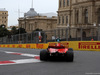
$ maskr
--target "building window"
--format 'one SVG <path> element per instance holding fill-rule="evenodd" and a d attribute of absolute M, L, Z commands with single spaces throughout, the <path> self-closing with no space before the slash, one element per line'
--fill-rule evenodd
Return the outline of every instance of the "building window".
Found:
<path fill-rule="evenodd" d="M 98 15 L 97 21 L 99 25 L 100 23 L 100 7 L 97 12 L 97 17 Z"/>
<path fill-rule="evenodd" d="M 62 16 L 62 22 L 64 25 L 64 16 Z"/>
<path fill-rule="evenodd" d="M 64 30 L 62 28 L 62 38 L 64 34 Z"/>
<path fill-rule="evenodd" d="M 66 24 L 68 24 L 68 16 L 66 16 Z"/>
<path fill-rule="evenodd" d="M 65 8 L 65 0 L 63 1 L 63 5 Z"/>
<path fill-rule="evenodd" d="M 31 23 L 31 30 L 33 30 L 33 25 Z"/>
<path fill-rule="evenodd" d="M 61 0 L 60 0 L 59 7 L 61 7 Z"/>
<path fill-rule="evenodd" d="M 29 24 L 29 30 L 31 30 L 31 24 Z"/>
<path fill-rule="evenodd" d="M 21 29 L 23 26 L 21 23 L 20 25 Z"/>
<path fill-rule="evenodd" d="M 59 17 L 59 25 L 61 20 L 60 17 L 59 15 Z"/>
<path fill-rule="evenodd" d="M 79 11 L 77 11 L 76 14 L 76 22 L 78 25 L 79 17 Z"/>
<path fill-rule="evenodd" d="M 58 37 L 60 37 L 60 29 L 58 29 Z"/>
<path fill-rule="evenodd" d="M 24 28 L 26 29 L 26 24 L 24 24 Z"/>
<path fill-rule="evenodd" d="M 67 0 L 67 6 L 69 6 L 69 0 Z"/>
<path fill-rule="evenodd" d="M 85 9 L 85 19 L 84 17 L 85 21 L 85 24 L 89 23 L 88 22 L 88 9 Z"/>
<path fill-rule="evenodd" d="M 25 30 L 25 25 L 23 23 L 23 27 Z"/>
<path fill-rule="evenodd" d="M 24 24 L 24 29 L 26 29 L 25 25 Z"/>
<path fill-rule="evenodd" d="M 86 37 L 86 32 L 84 31 L 83 30 L 82 37 Z"/>
<path fill-rule="evenodd" d="M 21 28 L 23 28 L 23 24 L 21 24 Z"/>

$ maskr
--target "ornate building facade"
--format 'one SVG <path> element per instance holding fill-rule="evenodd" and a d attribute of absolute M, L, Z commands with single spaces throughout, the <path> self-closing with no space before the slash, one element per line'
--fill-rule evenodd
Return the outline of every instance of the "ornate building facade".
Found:
<path fill-rule="evenodd" d="M 5 8 L 1 8 L 0 11 L 0 25 L 4 24 L 7 28 L 8 25 L 8 12 Z"/>
<path fill-rule="evenodd" d="M 100 0 L 59 0 L 59 4 L 58 15 L 57 24 L 57 28 L 66 28 L 64 27 L 68 28 L 69 26 L 69 35 L 72 37 L 80 37 L 82 33 L 83 38 L 84 37 L 91 37 L 89 36 L 93 35 L 95 36 L 98 31 L 98 30 L 94 28 L 97 28 L 99 26 L 100 22 Z M 83 30 L 81 34 L 81 29 Z"/>
<path fill-rule="evenodd" d="M 39 14 L 33 9 L 35 8 L 30 8 L 30 9 L 26 14 L 25 12 L 24 17 L 18 19 L 19 23 L 19 27 L 21 27 L 25 29 L 28 33 L 32 32 L 34 30 L 38 29 L 42 29 L 43 31 L 48 30 L 52 30 L 56 28 L 57 22 L 57 16 L 50 14 L 51 13 L 45 14 Z"/>

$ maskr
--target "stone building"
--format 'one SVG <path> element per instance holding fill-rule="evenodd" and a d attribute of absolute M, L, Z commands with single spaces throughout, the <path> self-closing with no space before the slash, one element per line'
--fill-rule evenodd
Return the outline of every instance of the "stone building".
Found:
<path fill-rule="evenodd" d="M 19 23 L 19 27 L 21 27 L 25 29 L 28 33 L 32 32 L 34 30 L 38 29 L 42 29 L 43 31 L 48 30 L 54 30 L 56 28 L 57 22 L 57 15 L 55 14 L 50 13 L 44 14 L 40 14 L 35 11 L 34 8 L 30 8 L 30 9 L 26 14 L 25 12 L 24 17 L 18 19 Z"/>
<path fill-rule="evenodd" d="M 8 25 L 8 11 L 4 8 L 0 8 L 0 25 L 4 24 L 7 28 Z"/>
<path fill-rule="evenodd" d="M 91 37 L 91 35 L 96 36 L 98 31 L 98 29 L 97 29 L 100 23 L 100 0 L 59 0 L 59 4 L 58 15 L 57 24 L 57 28 L 68 28 L 69 26 L 69 36 L 74 37 L 72 38 L 77 37 L 82 37 L 80 36 L 87 37 Z M 82 32 L 82 36 L 81 34 Z"/>

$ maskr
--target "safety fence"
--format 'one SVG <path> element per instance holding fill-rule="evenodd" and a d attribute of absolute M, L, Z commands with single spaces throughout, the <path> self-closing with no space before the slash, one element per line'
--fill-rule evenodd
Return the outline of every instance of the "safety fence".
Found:
<path fill-rule="evenodd" d="M 52 42 L 56 42 L 56 39 L 59 38 L 61 42 L 62 41 L 90 41 L 92 39 L 95 41 L 99 41 L 100 39 L 100 29 L 99 29 L 100 27 L 96 28 L 90 28 L 92 29 L 86 28 L 82 28 L 82 27 L 80 28 L 60 28 L 53 30 L 39 31 L 35 31 L 31 33 L 20 34 L 20 33 L 16 35 L 14 35 L 3 37 L 0 38 L 0 44 L 19 44 L 34 43 L 43 43 Z"/>
<path fill-rule="evenodd" d="M 63 44 L 66 48 L 73 48 L 75 50 L 80 50 L 93 51 L 100 51 L 100 41 L 63 41 L 59 43 Z M 56 45 L 57 42 L 48 42 L 48 43 L 34 44 L 0 44 L 0 47 L 3 48 L 25 48 L 38 49 L 47 49 L 49 45 Z"/>

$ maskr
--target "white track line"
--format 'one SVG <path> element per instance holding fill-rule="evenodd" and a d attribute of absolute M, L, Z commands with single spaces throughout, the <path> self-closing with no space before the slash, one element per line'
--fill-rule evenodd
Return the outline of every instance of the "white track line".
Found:
<path fill-rule="evenodd" d="M 22 56 L 33 57 L 38 56 L 40 55 L 32 54 L 20 53 L 21 55 Z M 4 51 L 4 52 L 9 54 L 14 53 L 18 53 L 20 52 L 12 52 Z"/>
<path fill-rule="evenodd" d="M 40 60 L 36 59 L 21 59 L 17 60 L 9 60 L 15 63 L 8 63 L 0 64 L 1 65 L 9 65 L 20 64 L 31 63 L 35 63 L 42 62 Z"/>
<path fill-rule="evenodd" d="M 25 59 L 13 60 L 8 60 L 7 64 L 6 61 L 0 61 L 1 62 L 0 65 L 7 65 L 20 64 L 31 63 L 35 63 L 42 62 L 40 60 L 35 58 L 36 56 L 39 57 L 39 55 L 33 54 L 29 54 L 17 52 L 4 51 L 0 51 L 1 52 L 3 52 L 9 54 L 13 54 L 17 55 L 18 54 L 22 56 L 32 57 L 34 58 L 29 59 Z M 9 63 L 9 61 L 10 61 L 10 62 Z M 11 62 L 13 63 L 10 63 Z"/>
<path fill-rule="evenodd" d="M 22 56 L 26 56 L 31 57 L 39 56 L 40 55 L 28 54 L 22 54 Z"/>
<path fill-rule="evenodd" d="M 6 53 L 15 53 L 17 52 L 13 52 L 3 51 Z"/>

